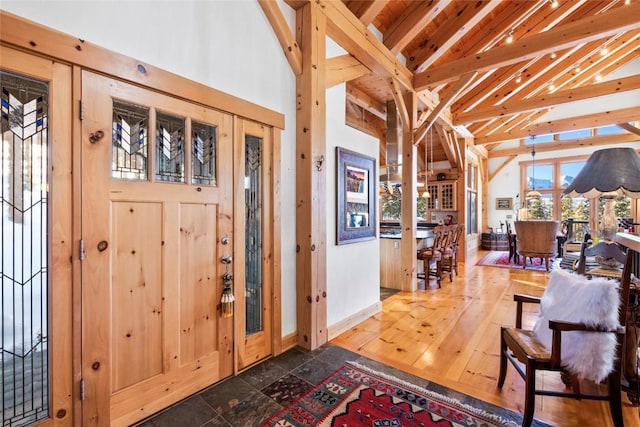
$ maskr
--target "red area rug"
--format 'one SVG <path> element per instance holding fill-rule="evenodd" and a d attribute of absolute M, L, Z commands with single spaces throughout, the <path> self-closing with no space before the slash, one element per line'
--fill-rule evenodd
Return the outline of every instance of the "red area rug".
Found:
<path fill-rule="evenodd" d="M 422 427 L 498 427 L 514 427 L 518 425 L 514 422 L 446 396 L 421 388 L 385 374 L 375 372 L 363 366 L 350 362 L 340 368 L 298 400 L 265 423 L 262 427 L 338 426 L 379 427 L 387 426 Z"/>
<path fill-rule="evenodd" d="M 520 257 L 518 265 L 511 260 L 509 260 L 509 252 L 501 251 L 491 251 L 476 263 L 478 264 L 476 265 L 509 268 L 522 269 L 522 257 Z M 527 259 L 526 270 L 546 271 L 544 261 L 539 258 L 535 258 L 532 260 Z M 554 259 L 549 259 L 549 270 L 553 268 Z"/>

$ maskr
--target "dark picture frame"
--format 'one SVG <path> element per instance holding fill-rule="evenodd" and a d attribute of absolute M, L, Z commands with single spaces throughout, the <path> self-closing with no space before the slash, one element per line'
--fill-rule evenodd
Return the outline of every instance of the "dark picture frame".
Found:
<path fill-rule="evenodd" d="M 376 239 L 376 212 L 376 159 L 341 147 L 336 147 L 337 192 L 337 225 L 336 242 L 338 245 Z"/>

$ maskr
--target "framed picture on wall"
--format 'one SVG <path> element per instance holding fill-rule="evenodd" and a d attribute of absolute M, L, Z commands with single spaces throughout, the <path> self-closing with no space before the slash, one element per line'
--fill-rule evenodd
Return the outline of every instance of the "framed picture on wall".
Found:
<path fill-rule="evenodd" d="M 336 150 L 337 164 L 337 231 L 336 235 L 337 245 L 375 239 L 376 235 L 376 200 L 377 194 L 375 190 L 376 175 L 375 158 L 363 155 L 337 146 Z"/>
<path fill-rule="evenodd" d="M 496 209 L 499 210 L 511 210 L 512 208 L 512 203 L 513 199 L 511 198 L 496 198 Z"/>

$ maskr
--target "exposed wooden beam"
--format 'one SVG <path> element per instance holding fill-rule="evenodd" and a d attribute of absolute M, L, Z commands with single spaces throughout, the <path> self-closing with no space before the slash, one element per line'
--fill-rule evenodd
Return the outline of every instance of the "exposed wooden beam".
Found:
<path fill-rule="evenodd" d="M 561 63 L 563 57 L 570 55 L 569 51 L 561 52 L 556 52 L 556 59 L 548 60 L 544 57 L 537 57 L 485 73 L 482 78 L 486 77 L 492 84 L 484 85 L 479 85 L 480 79 L 475 80 L 474 85 L 478 85 L 462 97 L 457 105 L 452 106 L 452 111 L 469 111 L 473 108 L 485 108 L 491 105 L 503 103 L 508 99 L 521 92 L 529 85 L 533 87 L 538 86 L 538 82 L 534 83 L 539 76 L 549 70 L 555 69 L 556 65 Z M 529 26 L 529 19 L 526 25 L 515 25 L 514 37 L 517 39 L 548 30 L 564 20 L 570 15 L 572 20 L 577 20 L 602 12 L 603 4 L 599 2 L 593 2 L 594 7 L 586 3 L 587 0 L 581 0 L 570 2 L 560 2 L 559 6 L 551 11 L 543 18 Z M 583 47 L 577 46 L 569 50 L 579 50 Z M 529 14 L 523 14 L 520 19 L 525 19 Z M 518 75 L 522 76 L 519 82 L 515 81 Z M 528 97 L 521 94 L 517 98 Z M 592 42 L 593 46 L 600 42 Z M 578 58 L 574 58 L 573 66 Z M 553 76 L 548 79 L 558 78 Z M 548 11 L 548 7 L 542 6 Z M 536 13 L 532 9 L 530 13 Z"/>
<path fill-rule="evenodd" d="M 621 134 L 599 135 L 591 137 L 571 139 L 566 140 L 540 143 L 535 144 L 536 152 L 550 152 L 554 151 L 581 148 L 596 147 L 605 145 L 636 142 L 640 141 L 639 137 L 631 134 L 619 133 Z M 488 150 L 488 157 L 493 158 L 518 155 L 530 153 L 531 149 L 530 146 L 520 146 L 515 148 L 498 149 Z"/>
<path fill-rule="evenodd" d="M 510 45 L 500 46 L 485 52 L 481 52 L 447 64 L 433 68 L 414 76 L 414 87 L 418 90 L 426 89 L 427 87 L 455 80 L 470 70 L 485 71 L 522 61 L 561 49 L 568 48 L 583 43 L 608 37 L 618 33 L 640 28 L 640 3 L 633 3 L 623 7 L 619 7 L 601 14 L 576 21 L 550 30 L 515 41 Z"/>
<path fill-rule="evenodd" d="M 403 132 L 407 132 L 410 130 L 413 122 L 410 120 L 411 112 L 407 109 L 408 107 L 405 101 L 402 91 L 399 84 L 395 79 L 391 78 L 390 83 L 392 95 L 402 122 Z"/>
<path fill-rule="evenodd" d="M 351 101 L 383 120 L 386 121 L 386 105 L 381 104 L 370 96 L 353 85 L 347 85 L 346 91 L 346 95 L 347 99 Z"/>
<path fill-rule="evenodd" d="M 617 126 L 627 131 L 636 135 L 640 136 L 640 128 L 637 127 L 629 123 L 618 123 Z"/>
<path fill-rule="evenodd" d="M 327 192 L 327 168 L 316 168 L 315 161 L 323 156 L 326 158 L 326 105 L 324 82 L 326 51 L 326 17 L 315 2 L 309 2 L 296 11 L 297 39 L 302 50 L 303 60 L 302 74 L 296 78 L 296 90 L 298 106 L 296 113 L 296 248 L 296 297 L 297 343 L 301 348 L 312 350 L 327 342 L 328 338 L 327 323 L 327 264 L 326 221 L 318 220 L 325 217 Z"/>
<path fill-rule="evenodd" d="M 451 0 L 433 0 L 426 2 L 413 2 L 409 3 L 409 7 L 400 15 L 388 29 L 383 36 L 383 42 L 393 53 L 397 54 L 418 34 L 422 31 L 424 26 L 446 7 Z"/>
<path fill-rule="evenodd" d="M 328 35 L 338 44 L 374 73 L 384 78 L 395 78 L 404 89 L 413 90 L 413 75 L 402 62 L 381 42 L 375 36 L 341 1 L 323 0 L 316 0 L 317 5 L 327 18 L 327 27 Z"/>
<path fill-rule="evenodd" d="M 459 172 L 463 172 L 465 164 L 463 156 L 463 152 L 460 147 L 461 143 L 460 139 L 454 131 L 448 132 L 448 134 L 452 140 L 456 155 L 458 168 Z M 464 144 L 464 139 L 462 141 Z"/>
<path fill-rule="evenodd" d="M 477 76 L 478 72 L 471 72 L 459 79 L 443 98 L 436 108 L 432 111 L 426 120 L 414 134 L 414 144 L 419 144 L 426 134 L 429 128 L 444 109 L 448 108 L 455 100 L 459 93 Z"/>
<path fill-rule="evenodd" d="M 429 42 L 417 48 L 408 55 L 407 66 L 415 72 L 421 72 L 431 65 L 443 55 L 466 34 L 466 30 L 472 28 L 476 25 L 500 4 L 500 0 L 491 0 L 487 1 L 467 2 L 459 2 L 461 9 L 457 19 L 446 20 L 443 26 L 438 27 L 438 31 L 430 38 Z M 465 22 L 464 28 L 460 28 L 459 21 Z"/>
<path fill-rule="evenodd" d="M 524 100 L 516 101 L 477 111 L 473 110 L 467 113 L 462 112 L 453 114 L 454 124 L 465 124 L 473 122 L 486 120 L 497 117 L 502 117 L 519 113 L 543 109 L 568 103 L 632 90 L 640 89 L 640 75 L 639 75 L 598 83 L 583 87 L 555 92 Z"/>
<path fill-rule="evenodd" d="M 467 145 L 468 149 L 480 158 L 487 159 L 488 157 L 488 152 L 485 146 Z"/>
<path fill-rule="evenodd" d="M 444 150 L 446 157 L 450 164 L 452 168 L 458 168 L 458 160 L 456 156 L 455 149 L 453 146 L 453 142 L 444 128 L 440 128 L 436 133 Z"/>
<path fill-rule="evenodd" d="M 517 155 L 510 155 L 492 172 L 489 175 L 489 176 L 488 180 L 491 181 L 494 177 L 498 175 L 500 171 L 516 158 L 517 158 Z"/>
<path fill-rule="evenodd" d="M 273 29 L 287 59 L 295 75 L 298 76 L 302 73 L 302 53 L 291 31 L 283 14 L 275 0 L 257 0 L 265 14 Z"/>
<path fill-rule="evenodd" d="M 400 263 L 401 270 L 400 285 L 402 291 L 415 291 L 417 287 L 416 233 L 417 229 L 416 219 L 417 213 L 417 204 L 414 195 L 417 191 L 417 162 L 416 155 L 417 151 L 413 144 L 413 121 L 408 121 L 403 127 L 401 146 L 402 158 L 402 189 L 405 195 L 405 203 L 401 203 L 401 217 L 402 231 L 400 243 Z M 411 91 L 403 92 L 399 97 L 403 99 L 402 103 L 404 111 L 413 112 L 417 111 L 417 98 L 415 92 Z M 415 119 L 416 114 L 409 114 L 408 120 Z"/>
<path fill-rule="evenodd" d="M 382 146 L 384 146 L 384 138 L 382 129 L 386 129 L 386 120 L 383 120 L 373 115 L 368 111 L 347 98 L 346 107 L 345 123 L 348 125 L 380 140 Z M 380 158 L 380 163 L 383 164 L 384 157 Z"/>
<path fill-rule="evenodd" d="M 370 71 L 356 59 L 352 56 L 348 54 L 343 55 L 327 59 L 326 63 L 325 86 L 327 88 L 358 78 L 369 73 Z"/>
<path fill-rule="evenodd" d="M 344 2 L 347 6 L 360 21 L 367 25 L 371 24 L 376 16 L 382 11 L 387 4 L 389 0 L 349 0 Z"/>

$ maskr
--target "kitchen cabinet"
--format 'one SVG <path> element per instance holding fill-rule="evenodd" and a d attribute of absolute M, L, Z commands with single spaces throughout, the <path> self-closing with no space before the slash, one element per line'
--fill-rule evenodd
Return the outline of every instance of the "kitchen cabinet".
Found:
<path fill-rule="evenodd" d="M 427 204 L 429 210 L 442 211 L 456 211 L 456 182 L 435 182 L 426 184 L 431 197 L 428 199 Z"/>

